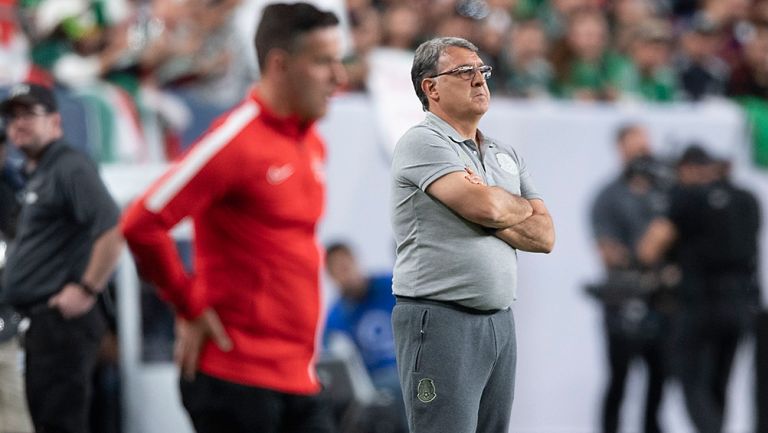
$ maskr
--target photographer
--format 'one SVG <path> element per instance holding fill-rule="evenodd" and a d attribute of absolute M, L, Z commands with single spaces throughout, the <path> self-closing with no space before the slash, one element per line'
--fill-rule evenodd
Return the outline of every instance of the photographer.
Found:
<path fill-rule="evenodd" d="M 616 141 L 623 167 L 621 175 L 602 189 L 594 203 L 591 216 L 593 232 L 605 270 L 605 281 L 601 284 L 588 287 L 588 291 L 599 300 L 604 310 L 604 321 L 609 367 L 609 382 L 604 395 L 602 410 L 602 433 L 616 433 L 619 429 L 619 418 L 627 375 L 633 360 L 640 359 L 647 365 L 648 379 L 643 432 L 648 433 L 661 433 L 658 416 L 664 380 L 663 339 L 666 318 L 661 309 L 662 297 L 658 275 L 641 267 L 634 253 L 638 241 L 653 218 L 664 210 L 668 182 L 662 166 L 651 157 L 648 135 L 643 127 L 632 124 L 619 128 Z"/>

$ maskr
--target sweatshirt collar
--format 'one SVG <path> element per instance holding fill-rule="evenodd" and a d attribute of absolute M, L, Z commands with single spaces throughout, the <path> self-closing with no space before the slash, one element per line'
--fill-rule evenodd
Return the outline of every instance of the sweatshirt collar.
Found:
<path fill-rule="evenodd" d="M 296 139 L 301 139 L 307 135 L 312 129 L 317 120 L 305 121 L 295 114 L 290 114 L 287 116 L 280 116 L 273 111 L 264 101 L 258 91 L 258 87 L 253 87 L 250 92 L 249 98 L 257 104 L 260 108 L 260 116 L 264 123 L 283 134 Z"/>

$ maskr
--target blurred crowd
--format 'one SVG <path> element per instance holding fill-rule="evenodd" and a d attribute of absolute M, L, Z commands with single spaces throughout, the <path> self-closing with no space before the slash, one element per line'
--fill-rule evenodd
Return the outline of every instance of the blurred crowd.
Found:
<path fill-rule="evenodd" d="M 347 91 L 365 91 L 371 53 L 382 48 L 409 51 L 430 37 L 452 35 L 466 38 L 478 44 L 485 62 L 495 68 L 490 85 L 494 94 L 520 98 L 558 98 L 599 101 L 694 101 L 720 97 L 768 100 L 768 0 L 345 0 L 350 45 L 344 61 L 350 76 Z M 0 89 L 24 80 L 53 85 L 75 98 L 87 116 L 87 149 L 100 162 L 162 161 L 177 156 L 215 116 L 239 100 L 258 73 L 251 55 L 252 45 L 234 23 L 235 15 L 254 3 L 247 0 L 0 0 Z"/>
<path fill-rule="evenodd" d="M 365 81 L 366 55 L 378 46 L 410 50 L 428 37 L 456 35 L 473 41 L 480 47 L 485 63 L 494 66 L 494 78 L 489 82 L 495 93 L 525 98 L 548 97 L 606 101 L 630 99 L 661 102 L 681 100 L 696 101 L 709 97 L 768 96 L 768 0 L 434 0 L 407 1 L 391 0 L 348 0 L 347 5 L 355 51 L 347 60 L 353 78 L 352 88 L 363 88 Z"/>
<path fill-rule="evenodd" d="M 0 88 L 24 81 L 56 86 L 66 112 L 70 96 L 86 117 L 88 149 L 95 158 L 103 162 L 128 162 L 161 161 L 175 156 L 181 150 L 183 134 L 195 123 L 207 124 L 206 119 L 194 119 L 197 112 L 210 118 L 240 100 L 256 74 L 255 66 L 238 58 L 253 46 L 244 46 L 232 23 L 233 15 L 241 0 L 136 0 L 0 0 Z"/>

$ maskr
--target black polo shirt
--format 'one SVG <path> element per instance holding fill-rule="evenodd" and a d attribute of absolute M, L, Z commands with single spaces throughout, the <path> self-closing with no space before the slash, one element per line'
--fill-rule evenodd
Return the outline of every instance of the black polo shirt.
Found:
<path fill-rule="evenodd" d="M 85 155 L 71 148 L 60 140 L 51 144 L 44 152 L 36 168 L 27 181 L 15 239 L 9 250 L 6 267 L 3 277 L 3 292 L 0 298 L 12 305 L 23 307 L 45 302 L 51 295 L 58 292 L 67 282 L 80 281 L 89 260 L 94 241 L 103 233 L 116 225 L 119 217 L 119 210 L 103 183 L 93 162 Z"/>
<path fill-rule="evenodd" d="M 684 275 L 681 288 L 688 301 L 704 300 L 703 296 L 717 296 L 724 294 L 732 297 L 740 294 L 750 298 L 756 295 L 756 279 L 760 214 L 758 202 L 753 194 L 726 181 L 721 181 L 702 186 L 678 188 L 672 193 L 669 217 L 678 230 L 677 257 Z M 735 276 L 744 281 L 737 290 L 731 290 L 727 293 L 720 293 L 728 288 L 722 287 L 724 279 L 733 280 Z"/>

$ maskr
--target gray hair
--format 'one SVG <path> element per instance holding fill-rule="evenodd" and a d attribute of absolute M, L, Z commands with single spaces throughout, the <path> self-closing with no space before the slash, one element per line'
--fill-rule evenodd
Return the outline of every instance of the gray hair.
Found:
<path fill-rule="evenodd" d="M 475 45 L 465 39 L 456 37 L 442 37 L 429 40 L 423 43 L 416 49 L 411 72 L 411 78 L 416 94 L 420 101 L 424 111 L 428 111 L 429 105 L 428 98 L 421 88 L 421 84 L 424 78 L 430 77 L 438 73 L 437 67 L 440 56 L 450 47 L 457 47 L 464 48 L 476 53 L 479 51 Z"/>

